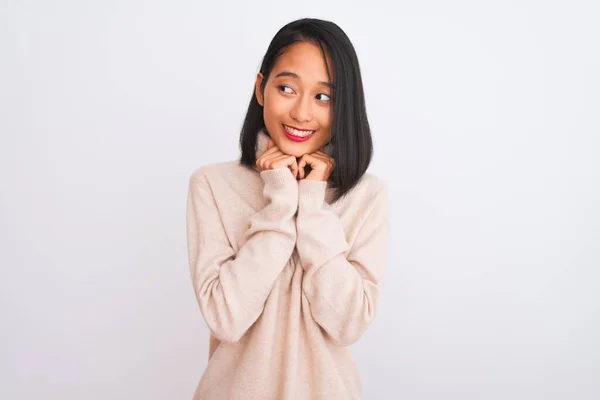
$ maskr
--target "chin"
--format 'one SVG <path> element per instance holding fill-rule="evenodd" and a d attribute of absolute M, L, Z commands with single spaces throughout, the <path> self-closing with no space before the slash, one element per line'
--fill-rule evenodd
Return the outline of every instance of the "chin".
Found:
<path fill-rule="evenodd" d="M 281 140 L 281 144 L 278 146 L 283 153 L 294 156 L 299 158 L 306 154 L 310 154 L 316 152 L 320 147 L 310 140 L 304 143 L 298 143 L 291 140 L 284 136 Z"/>
<path fill-rule="evenodd" d="M 294 156 L 298 158 L 309 152 L 306 151 L 303 146 L 292 143 L 285 143 L 280 148 L 283 153 Z M 284 141 L 289 141 L 288 139 L 284 138 Z"/>

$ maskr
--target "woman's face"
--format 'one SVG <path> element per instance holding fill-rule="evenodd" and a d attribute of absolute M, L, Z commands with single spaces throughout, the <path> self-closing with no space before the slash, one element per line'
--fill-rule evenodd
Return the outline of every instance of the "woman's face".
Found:
<path fill-rule="evenodd" d="M 263 79 L 263 73 L 258 73 L 255 89 L 258 102 L 263 107 L 265 125 L 274 143 L 283 153 L 299 157 L 319 150 L 329 142 L 330 136 L 330 128 L 333 107 L 332 100 L 332 87 L 329 81 L 325 63 L 320 48 L 315 44 L 303 42 L 297 42 L 290 46 L 278 59 L 266 83 L 263 95 L 259 89 Z M 331 65 L 329 57 L 326 62 Z"/>

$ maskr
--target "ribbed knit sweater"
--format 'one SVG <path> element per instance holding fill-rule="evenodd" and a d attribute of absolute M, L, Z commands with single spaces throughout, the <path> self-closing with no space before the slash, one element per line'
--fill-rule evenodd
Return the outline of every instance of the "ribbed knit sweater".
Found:
<path fill-rule="evenodd" d="M 390 224 L 387 184 L 370 173 L 366 173 L 349 193 L 336 202 L 332 202 L 333 190 L 327 182 L 295 179 L 288 167 L 262 171 L 242 166 L 237 160 L 201 166 L 190 175 L 187 208 L 187 232 L 189 263 L 193 288 L 204 320 L 210 331 L 208 364 L 196 388 L 194 399 L 211 400 L 310 400 L 361 399 L 362 381 L 348 346 L 358 340 L 375 317 L 385 268 Z M 268 135 L 261 129 L 256 149 L 257 159 L 267 149 Z"/>

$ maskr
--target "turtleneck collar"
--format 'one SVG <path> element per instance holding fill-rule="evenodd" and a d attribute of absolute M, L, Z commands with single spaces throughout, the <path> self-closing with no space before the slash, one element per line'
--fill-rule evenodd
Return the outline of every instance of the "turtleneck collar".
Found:
<path fill-rule="evenodd" d="M 258 133 L 257 137 L 256 150 L 256 159 L 260 158 L 265 151 L 267 150 L 268 142 L 270 138 L 268 134 L 266 132 L 265 128 L 262 128 Z"/>

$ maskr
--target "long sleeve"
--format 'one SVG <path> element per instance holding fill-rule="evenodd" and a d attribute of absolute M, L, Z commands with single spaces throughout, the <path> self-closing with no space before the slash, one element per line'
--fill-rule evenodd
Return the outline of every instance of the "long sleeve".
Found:
<path fill-rule="evenodd" d="M 268 204 L 250 218 L 245 234 L 247 239 L 236 254 L 231 246 L 227 237 L 208 181 L 203 174 L 193 175 L 190 180 L 187 208 L 187 233 L 189 262 L 193 286 L 203 316 L 214 337 L 225 342 L 237 342 L 262 313 L 265 302 L 278 276 L 285 266 L 293 252 L 297 236 L 295 222 L 298 199 L 298 184 L 287 167 L 259 172 L 264 182 L 263 195 Z"/>
<path fill-rule="evenodd" d="M 327 182 L 303 180 L 299 183 L 299 204 L 297 222 L 297 247 L 300 260 L 306 272 L 303 284 L 303 290 L 308 299 L 313 317 L 335 344 L 342 346 L 350 345 L 359 339 L 375 316 L 380 293 L 381 281 L 385 270 L 389 225 L 389 214 L 387 188 L 384 183 L 367 203 L 367 208 L 359 211 L 361 215 L 359 231 L 351 248 L 347 242 L 341 221 L 325 200 Z"/>

